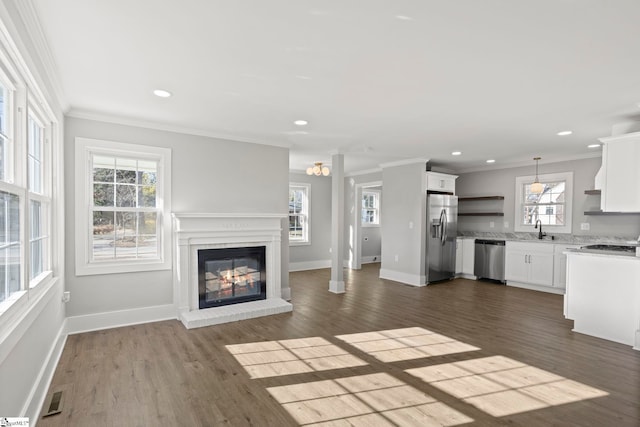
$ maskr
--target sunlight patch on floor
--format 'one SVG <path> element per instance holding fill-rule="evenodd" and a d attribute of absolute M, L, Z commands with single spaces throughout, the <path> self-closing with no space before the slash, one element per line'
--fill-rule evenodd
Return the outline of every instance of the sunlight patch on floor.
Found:
<path fill-rule="evenodd" d="M 386 373 L 372 374 L 268 388 L 269 393 L 287 410 L 298 423 L 307 426 L 394 426 L 398 425 L 409 426 L 453 426 L 472 422 L 472 419 Z"/>
<path fill-rule="evenodd" d="M 493 416 L 499 417 L 604 396 L 608 393 L 502 356 L 493 356 L 483 358 L 406 370 L 406 372 L 447 393 Z"/>
<path fill-rule="evenodd" d="M 251 378 L 262 378 L 353 367 L 367 365 L 367 363 L 321 337 L 311 337 L 308 338 L 226 345 L 227 349 L 245 369 L 249 374 Z"/>
<path fill-rule="evenodd" d="M 338 338 L 385 363 L 451 354 L 463 352 L 480 350 L 479 348 L 433 332 L 419 327 L 397 329 L 335 336 Z"/>

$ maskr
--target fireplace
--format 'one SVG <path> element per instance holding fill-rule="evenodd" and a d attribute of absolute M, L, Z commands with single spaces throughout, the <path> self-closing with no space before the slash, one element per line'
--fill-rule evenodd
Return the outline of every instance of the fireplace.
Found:
<path fill-rule="evenodd" d="M 266 299 L 266 285 L 265 246 L 251 247 L 210 249 L 198 250 L 199 309 L 202 309 Z"/>
<path fill-rule="evenodd" d="M 293 306 L 283 298 L 289 298 L 289 287 L 283 288 L 281 247 L 282 243 L 281 237 L 286 232 L 285 225 L 288 217 L 284 214 L 251 214 L 185 213 L 174 213 L 174 299 L 178 317 L 187 328 L 195 328 L 283 313 L 292 311 Z M 200 302 L 204 300 L 207 305 L 203 307 Z"/>

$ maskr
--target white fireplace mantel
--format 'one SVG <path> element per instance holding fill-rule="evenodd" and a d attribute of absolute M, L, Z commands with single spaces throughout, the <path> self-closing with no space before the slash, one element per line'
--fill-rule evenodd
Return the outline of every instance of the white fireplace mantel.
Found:
<path fill-rule="evenodd" d="M 188 329 L 292 311 L 292 305 L 281 297 L 281 244 L 282 220 L 287 216 L 279 214 L 249 214 L 173 213 L 175 254 L 174 259 L 174 299 L 179 318 Z M 266 275 L 267 287 L 265 300 L 256 301 L 211 308 L 199 309 L 198 294 L 198 250 L 255 246 L 265 246 Z"/>

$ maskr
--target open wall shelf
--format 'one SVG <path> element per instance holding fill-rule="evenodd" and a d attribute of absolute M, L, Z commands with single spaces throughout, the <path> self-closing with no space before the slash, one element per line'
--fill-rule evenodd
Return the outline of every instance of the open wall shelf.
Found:
<path fill-rule="evenodd" d="M 489 202 L 494 201 L 500 201 L 504 200 L 504 196 L 493 195 L 495 196 L 459 196 L 458 199 L 459 202 L 481 202 L 485 201 Z M 459 212 L 457 216 L 504 216 L 504 213 L 500 211 L 480 211 L 476 212 Z M 494 210 L 496 208 L 496 204 L 491 204 L 491 206 Z"/>

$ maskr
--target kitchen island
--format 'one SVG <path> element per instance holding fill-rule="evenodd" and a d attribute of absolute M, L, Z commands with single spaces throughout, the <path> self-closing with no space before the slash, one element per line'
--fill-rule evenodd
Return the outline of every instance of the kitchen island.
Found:
<path fill-rule="evenodd" d="M 565 318 L 574 320 L 573 331 L 633 346 L 635 350 L 640 350 L 640 258 L 630 254 L 616 254 L 576 249 L 567 251 L 567 278 L 564 311 Z"/>

